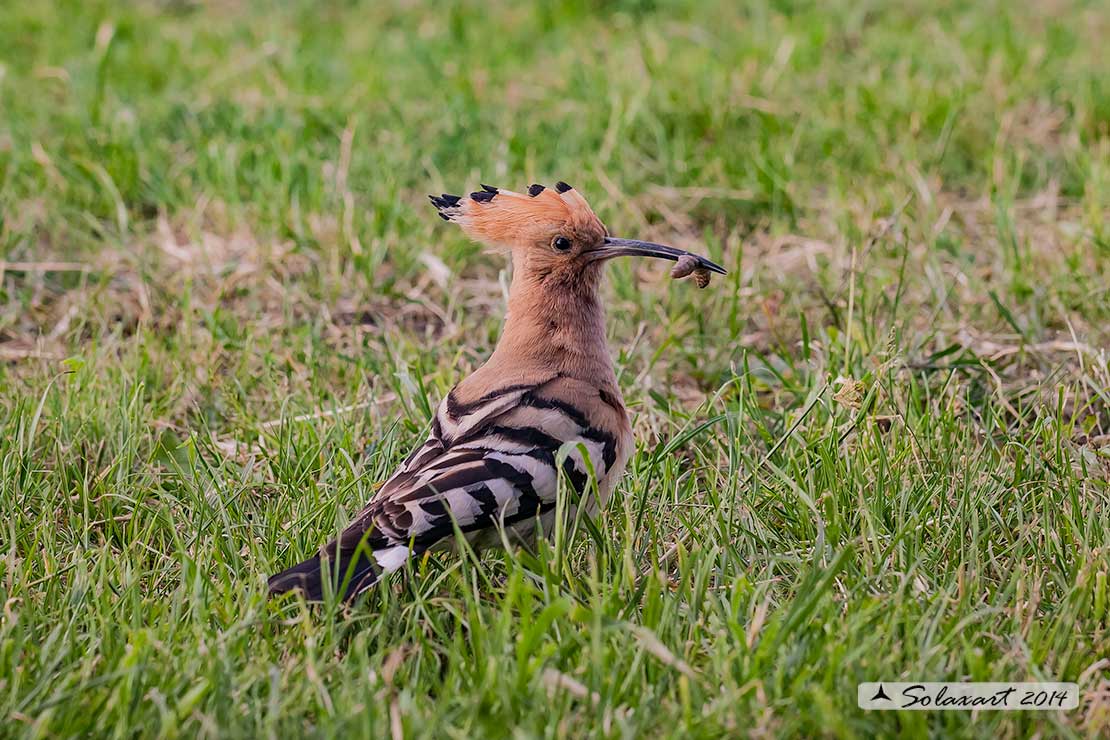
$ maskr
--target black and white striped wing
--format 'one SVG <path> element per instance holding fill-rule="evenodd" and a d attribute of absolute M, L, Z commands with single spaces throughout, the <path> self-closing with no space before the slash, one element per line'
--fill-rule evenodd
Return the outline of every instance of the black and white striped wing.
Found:
<path fill-rule="evenodd" d="M 521 402 L 521 398 L 537 386 L 511 386 L 486 396 L 471 404 L 462 405 L 454 401 L 454 390 L 441 402 L 433 419 L 431 432 L 424 444 L 414 450 L 395 473 L 387 480 L 371 502 L 390 497 L 400 491 L 427 483 L 437 470 L 442 470 L 445 457 L 450 459 L 452 450 L 459 438 L 489 424 Z"/>
<path fill-rule="evenodd" d="M 450 393 L 437 411 L 430 437 L 383 486 L 363 512 L 324 551 L 336 583 L 347 583 L 342 593 L 350 599 L 376 582 L 381 574 L 401 568 L 408 558 L 454 538 L 455 527 L 468 536 L 526 522 L 555 508 L 558 485 L 557 452 L 565 442 L 573 445 L 562 466 L 574 488 L 585 492 L 590 470 L 600 479 L 615 464 L 617 439 L 590 425 L 585 414 L 567 400 L 544 395 L 544 385 L 510 386 L 466 405 L 458 404 Z M 311 597 L 319 598 L 323 590 L 302 582 L 306 570 L 299 566 L 287 572 L 294 578 L 287 588 L 301 587 Z M 316 558 L 306 571 L 318 574 L 321 564 Z M 590 467 L 579 449 L 579 445 L 586 449 Z"/>

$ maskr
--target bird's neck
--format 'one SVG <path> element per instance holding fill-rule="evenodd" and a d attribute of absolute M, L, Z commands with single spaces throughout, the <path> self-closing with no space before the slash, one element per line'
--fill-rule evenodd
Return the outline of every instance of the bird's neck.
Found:
<path fill-rule="evenodd" d="M 575 276 L 573 281 L 561 281 L 552 276 L 541 276 L 527 270 L 516 269 L 510 291 L 508 312 L 502 335 L 490 361 L 507 366 L 518 364 L 553 369 L 566 375 L 609 388 L 616 389 L 616 379 L 605 336 L 605 316 L 599 292 L 600 276 L 599 272 Z"/>

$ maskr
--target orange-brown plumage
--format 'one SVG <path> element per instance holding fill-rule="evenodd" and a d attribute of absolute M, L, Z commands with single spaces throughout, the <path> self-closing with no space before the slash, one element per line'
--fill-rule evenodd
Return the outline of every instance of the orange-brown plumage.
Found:
<path fill-rule="evenodd" d="M 513 278 L 503 333 L 492 355 L 483 366 L 456 385 L 439 406 L 428 438 L 380 489 L 356 519 L 315 557 L 269 579 L 272 594 L 298 589 L 312 599 L 323 598 L 329 581 L 342 597 L 351 598 L 372 585 L 384 574 L 402 567 L 412 555 L 451 544 L 458 530 L 477 545 L 502 541 L 502 534 L 527 539 L 537 528 L 547 532 L 553 520 L 561 477 L 593 508 L 603 503 L 617 484 L 632 449 L 632 433 L 606 343 L 600 287 L 603 262 L 620 255 L 637 255 L 682 260 L 681 271 L 724 273 L 724 269 L 702 257 L 659 244 L 612 238 L 581 194 L 561 181 L 552 189 L 533 184 L 524 195 L 487 186 L 466 198 L 444 194 L 430 198 L 443 218 L 459 225 L 470 238 L 512 250 Z M 589 475 L 596 475 L 600 502 L 590 495 Z"/>
<path fill-rule="evenodd" d="M 488 186 L 466 198 L 460 198 L 456 204 L 443 207 L 437 202 L 449 196 L 433 199 L 445 219 L 457 224 L 471 238 L 490 245 L 513 248 L 521 245 L 550 240 L 557 229 L 605 234 L 605 228 L 583 197 L 572 188 L 560 189 L 564 182 L 554 189 L 533 185 L 529 193 L 523 194 Z"/>

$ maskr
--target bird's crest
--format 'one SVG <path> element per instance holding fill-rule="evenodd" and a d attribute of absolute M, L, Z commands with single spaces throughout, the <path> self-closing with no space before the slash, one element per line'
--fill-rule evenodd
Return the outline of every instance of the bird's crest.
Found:
<path fill-rule="evenodd" d="M 481 190 L 464 196 L 445 194 L 429 197 L 442 219 L 458 224 L 467 235 L 476 240 L 497 246 L 508 246 L 547 239 L 553 231 L 564 228 L 587 228 L 594 226 L 605 233 L 605 229 L 584 197 L 568 184 L 560 181 L 552 189 L 533 183 L 524 194 L 484 185 Z"/>

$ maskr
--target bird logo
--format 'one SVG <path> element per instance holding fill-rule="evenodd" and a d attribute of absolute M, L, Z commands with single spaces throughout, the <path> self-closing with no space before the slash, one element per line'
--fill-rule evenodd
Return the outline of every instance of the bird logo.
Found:
<path fill-rule="evenodd" d="M 600 291 L 603 264 L 625 254 L 676 261 L 675 278 L 693 274 L 701 286 L 710 273 L 727 274 L 723 267 L 705 258 L 661 244 L 612 237 L 581 194 L 563 181 L 552 188 L 534 184 L 521 194 L 485 185 L 467 197 L 446 194 L 429 196 L 440 217 L 460 227 L 471 239 L 510 250 L 513 266 L 507 317 L 499 340 L 487 363 L 458 383 L 439 404 L 427 439 L 414 450 L 347 527 L 318 554 L 268 579 L 271 596 L 297 590 L 310 600 L 323 600 L 329 578 L 334 593 L 349 602 L 415 556 L 454 544 L 457 528 L 475 548 L 506 541 L 529 542 L 538 530 L 550 534 L 554 521 L 559 478 L 563 475 L 591 511 L 603 505 L 622 475 L 633 447 L 632 430 L 605 339 L 604 311 Z M 590 495 L 590 473 L 596 476 L 598 497 Z"/>
<path fill-rule="evenodd" d="M 890 697 L 886 694 L 883 686 L 880 682 L 877 692 L 871 697 L 871 702 L 879 699 L 890 701 Z"/>

